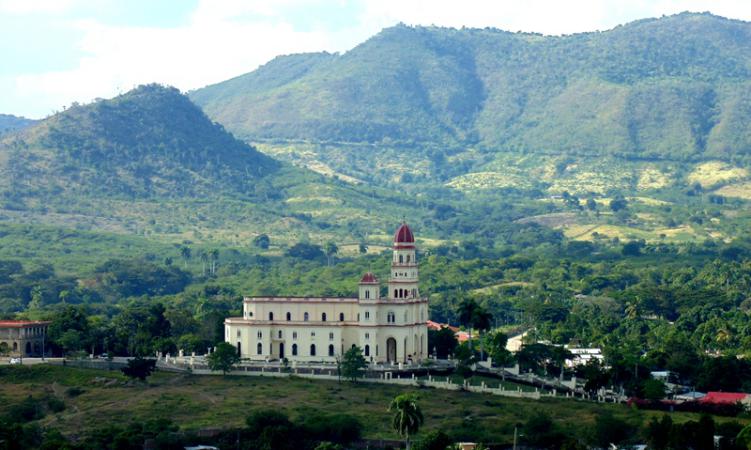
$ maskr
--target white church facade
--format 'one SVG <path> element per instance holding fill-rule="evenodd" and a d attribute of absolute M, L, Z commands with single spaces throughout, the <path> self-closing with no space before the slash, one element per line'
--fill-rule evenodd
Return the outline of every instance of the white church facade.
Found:
<path fill-rule="evenodd" d="M 418 284 L 419 275 L 414 236 L 407 224 L 402 224 L 394 234 L 393 253 L 387 295 L 382 298 L 380 283 L 372 273 L 366 273 L 359 282 L 358 296 L 349 298 L 279 297 L 245 297 L 243 301 L 243 316 L 225 319 L 225 341 L 236 347 L 241 357 L 252 360 L 282 360 L 316 362 L 333 362 L 353 346 L 359 346 L 368 362 L 401 362 L 418 361 L 428 357 L 428 299 L 420 296 Z"/>

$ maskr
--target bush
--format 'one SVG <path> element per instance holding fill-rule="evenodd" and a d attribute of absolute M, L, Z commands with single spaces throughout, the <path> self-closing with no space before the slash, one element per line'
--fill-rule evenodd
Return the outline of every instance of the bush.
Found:
<path fill-rule="evenodd" d="M 56 397 L 50 397 L 47 401 L 47 405 L 51 412 L 58 413 L 63 411 L 66 407 L 65 403 L 61 400 Z"/>
<path fill-rule="evenodd" d="M 328 441 L 340 444 L 348 444 L 361 438 L 362 430 L 362 424 L 355 418 L 349 415 L 343 414 L 337 414 L 333 415 L 317 415 L 309 417 L 304 423 L 303 427 L 309 437 L 316 441 Z"/>

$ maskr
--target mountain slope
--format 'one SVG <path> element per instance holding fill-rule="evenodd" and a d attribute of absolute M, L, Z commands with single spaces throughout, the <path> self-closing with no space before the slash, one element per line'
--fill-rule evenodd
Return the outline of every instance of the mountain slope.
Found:
<path fill-rule="evenodd" d="M 212 117 L 244 140 L 280 139 L 464 147 L 589 155 L 612 155 L 676 159 L 748 157 L 751 153 L 751 46 L 751 24 L 705 14 L 686 13 L 663 18 L 638 21 L 604 32 L 552 37 L 487 29 L 453 29 L 398 26 L 387 29 L 343 55 L 316 54 L 281 57 L 250 74 L 188 94 Z"/>
<path fill-rule="evenodd" d="M 0 152 L 7 154 L 0 169 L 8 174 L 6 187 L 26 195 L 40 195 L 70 191 L 75 193 L 134 198 L 203 196 L 219 191 L 232 192 L 242 195 L 254 195 L 254 181 L 277 170 L 280 164 L 236 139 L 212 122 L 190 100 L 175 89 L 154 85 L 140 87 L 119 97 L 69 109 L 20 132 L 5 137 L 0 143 Z"/>
<path fill-rule="evenodd" d="M 0 114 L 0 135 L 17 130 L 19 130 L 29 126 L 36 122 L 36 121 L 22 117 L 6 114 Z"/>
<path fill-rule="evenodd" d="M 416 216 L 414 199 L 404 199 L 388 191 L 353 185 L 279 162 L 236 139 L 221 126 L 211 122 L 200 109 L 176 89 L 148 84 L 113 99 L 73 107 L 27 128 L 0 138 L 0 220 L 14 223 L 47 224 L 64 227 L 146 235 L 173 242 L 188 240 L 195 242 L 212 241 L 244 246 L 260 233 L 270 234 L 275 245 L 307 239 L 319 243 L 336 237 L 357 243 L 365 233 L 385 234 L 402 216 Z"/>

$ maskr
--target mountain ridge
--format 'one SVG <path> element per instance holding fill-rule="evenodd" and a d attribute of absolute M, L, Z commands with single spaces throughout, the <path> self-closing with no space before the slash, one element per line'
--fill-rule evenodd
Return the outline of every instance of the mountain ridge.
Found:
<path fill-rule="evenodd" d="M 360 142 L 430 146 L 475 147 L 496 150 L 543 151 L 553 148 L 571 154 L 587 153 L 643 157 L 664 157 L 669 154 L 679 159 L 750 157 L 751 135 L 746 119 L 751 118 L 751 51 L 743 43 L 751 39 L 751 24 L 708 14 L 686 13 L 655 19 L 640 20 L 605 31 L 554 37 L 489 29 L 458 29 L 398 26 L 388 28 L 342 55 L 310 54 L 283 56 L 252 72 L 232 80 L 243 79 L 250 88 L 226 81 L 188 93 L 213 120 L 223 124 L 236 135 L 248 141 L 301 139 L 313 142 Z M 273 86 L 253 81 L 260 78 L 286 80 Z M 287 67 L 306 67 L 291 74 Z"/>

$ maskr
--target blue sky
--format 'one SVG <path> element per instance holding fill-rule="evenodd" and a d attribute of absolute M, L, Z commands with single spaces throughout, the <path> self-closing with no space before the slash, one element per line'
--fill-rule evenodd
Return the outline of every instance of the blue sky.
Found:
<path fill-rule="evenodd" d="M 751 20 L 751 1 L 745 0 L 324 0 L 0 0 L 0 112 L 40 118 L 59 110 L 75 101 L 83 103 L 98 97 L 111 97 L 143 83 L 156 82 L 173 85 L 183 90 L 194 89 L 248 72 L 280 54 L 314 51 L 347 51 L 383 28 L 401 22 L 413 25 L 434 25 L 458 27 L 495 27 L 509 30 L 561 34 L 608 29 L 629 21 L 687 11 L 707 11 L 735 19 Z"/>

